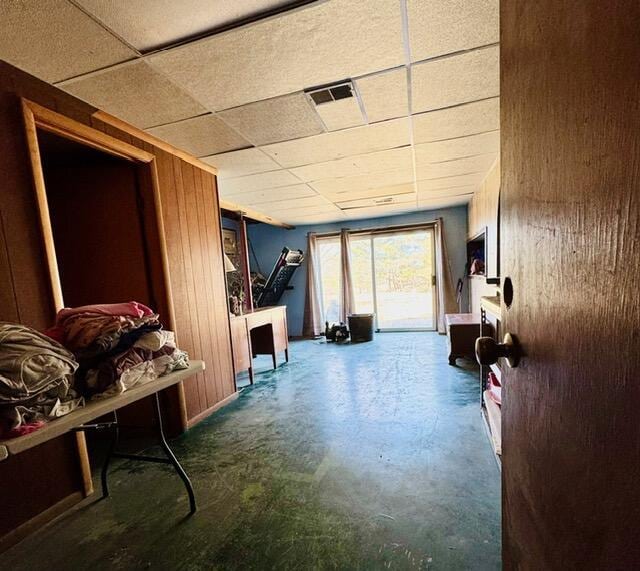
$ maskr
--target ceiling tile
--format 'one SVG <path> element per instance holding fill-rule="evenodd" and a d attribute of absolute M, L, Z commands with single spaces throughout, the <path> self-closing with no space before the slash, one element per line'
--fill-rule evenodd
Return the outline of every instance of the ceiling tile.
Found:
<path fill-rule="evenodd" d="M 79 9 L 68 2 L 57 0 L 13 0 L 0 2 L 0 20 L 2 24 L 2 34 L 0 34 L 0 58 L 48 82 L 56 82 L 135 58 L 137 54 Z"/>
<path fill-rule="evenodd" d="M 328 223 L 345 220 L 346 218 L 342 211 L 337 208 L 335 208 L 332 212 L 320 214 L 305 215 L 303 210 L 299 214 L 296 212 L 287 212 L 286 217 L 286 222 L 292 224 L 300 226 L 305 225 L 315 225 Z"/>
<path fill-rule="evenodd" d="M 346 201 L 337 203 L 337 204 L 344 212 L 354 208 L 368 207 L 376 207 L 382 205 L 386 205 L 409 204 L 416 205 L 416 196 L 413 192 L 411 194 L 391 195 L 385 195 L 384 197 L 368 198 L 364 198 Z"/>
<path fill-rule="evenodd" d="M 408 115 L 407 74 L 405 67 L 360 78 L 355 82 L 360 94 L 369 123 L 376 122 Z"/>
<path fill-rule="evenodd" d="M 413 169 L 403 169 L 379 173 L 369 174 L 316 181 L 309 183 L 311 187 L 322 194 L 328 195 L 334 195 L 345 192 L 375 188 L 397 184 L 409 183 L 414 181 Z"/>
<path fill-rule="evenodd" d="M 369 207 L 364 207 L 349 209 L 343 211 L 347 219 L 358 219 L 383 217 L 395 215 L 416 210 L 416 201 L 415 200 L 405 203 L 395 203 L 385 204 Z"/>
<path fill-rule="evenodd" d="M 440 198 L 460 196 L 472 194 L 476 192 L 479 188 L 479 184 L 443 189 L 425 189 L 421 187 L 421 183 L 418 181 L 418 190 L 417 195 L 419 200 L 433 199 Z"/>
<path fill-rule="evenodd" d="M 74 0 L 130 44 L 143 51 L 164 46 L 223 27 L 230 24 L 291 3 L 291 0 L 243 0 L 239 2 L 214 2 L 208 0 L 138 0 L 127 2 L 114 2 L 110 0 Z"/>
<path fill-rule="evenodd" d="M 261 204 L 260 209 L 270 214 L 277 213 L 289 210 L 298 210 L 302 209 L 309 210 L 309 214 L 318 213 L 322 211 L 331 210 L 333 206 L 331 202 L 318 195 L 307 197 L 288 200 L 273 201 L 268 203 Z"/>
<path fill-rule="evenodd" d="M 412 65 L 412 112 L 416 113 L 438 109 L 499 95 L 499 46 L 494 46 L 456 55 Z"/>
<path fill-rule="evenodd" d="M 417 180 L 418 190 L 428 190 L 447 189 L 472 185 L 480 186 L 486 175 L 486 171 L 472 174 L 461 175 L 427 180 Z"/>
<path fill-rule="evenodd" d="M 268 172 L 246 176 L 220 180 L 220 190 L 226 196 L 233 194 L 269 189 L 299 184 L 301 183 L 296 177 L 287 170 L 281 169 L 282 170 Z"/>
<path fill-rule="evenodd" d="M 406 184 L 393 185 L 381 187 L 358 190 L 351 190 L 331 195 L 324 195 L 335 203 L 339 203 L 351 200 L 355 200 L 367 198 L 376 198 L 388 196 L 408 194 L 415 195 L 415 187 L 413 183 L 404 183 Z"/>
<path fill-rule="evenodd" d="M 363 154 L 294 168 L 290 169 L 299 179 L 308 182 L 325 179 L 388 171 L 391 170 L 412 169 L 412 148 L 407 146 L 398 148 Z"/>
<path fill-rule="evenodd" d="M 236 199 L 240 200 L 245 204 L 250 204 L 253 206 L 261 205 L 272 202 L 317 196 L 316 192 L 308 186 L 303 184 L 294 185 L 239 193 L 228 193 L 221 190 L 221 195 L 229 200 Z"/>
<path fill-rule="evenodd" d="M 392 120 L 345 130 L 322 134 L 293 141 L 278 143 L 262 147 L 264 151 L 285 168 L 300 166 L 340 159 L 340 158 L 404 146 L 410 144 L 409 121 L 407 117 Z"/>
<path fill-rule="evenodd" d="M 217 114 L 223 120 L 255 145 L 263 145 L 271 143 L 296 139 L 322 133 L 324 129 L 320 120 L 303 93 L 299 92 L 292 94 L 252 103 L 239 107 L 222 111 Z"/>
<path fill-rule="evenodd" d="M 325 126 L 328 131 L 334 131 L 359 126 L 365 123 L 364 118 L 356 97 L 352 97 L 321 104 L 316 106 L 316 110 Z"/>
<path fill-rule="evenodd" d="M 418 208 L 431 210 L 435 209 L 453 207 L 468 204 L 471 199 L 472 195 L 470 194 L 460 196 L 443 198 L 425 199 L 418 199 Z"/>
<path fill-rule="evenodd" d="M 499 131 L 492 131 L 492 132 L 475 135 L 416 145 L 415 149 L 416 157 L 416 162 L 419 164 L 439 162 L 476 155 L 491 153 L 498 153 L 500 149 L 500 138 Z"/>
<path fill-rule="evenodd" d="M 497 158 L 497 153 L 489 153 L 458 159 L 435 163 L 417 163 L 417 180 L 435 179 L 452 176 L 476 173 L 487 173 Z"/>
<path fill-rule="evenodd" d="M 436 1 L 408 0 L 407 4 L 411 58 L 414 62 L 437 56 L 499 42 L 499 0 L 440 0 Z"/>
<path fill-rule="evenodd" d="M 170 143 L 179 148 L 198 157 L 234 150 L 249 146 L 248 142 L 235 132 L 216 116 L 209 114 L 146 130 L 151 134 Z"/>
<path fill-rule="evenodd" d="M 302 220 L 312 218 L 316 219 L 320 217 L 336 219 L 343 219 L 342 211 L 336 206 L 332 204 L 328 204 L 324 206 L 308 207 L 299 207 L 282 211 L 278 211 L 272 214 L 267 212 L 267 214 L 289 223 L 297 223 L 298 220 Z"/>
<path fill-rule="evenodd" d="M 206 109 L 143 61 L 138 60 L 105 71 L 92 74 L 60 84 L 61 88 L 75 96 L 93 105 L 143 129 L 184 119 L 206 113 Z"/>
<path fill-rule="evenodd" d="M 500 100 L 496 97 L 453 107 L 414 115 L 412 121 L 415 144 L 459 137 L 500 129 Z"/>
<path fill-rule="evenodd" d="M 404 64 L 400 3 L 386 0 L 334 0 L 330 2 L 318 2 L 295 10 L 151 56 L 151 63 L 170 77 L 178 85 L 184 88 L 209 109 L 218 111 L 332 82 L 340 78 L 356 77 Z"/>
<path fill-rule="evenodd" d="M 245 149 L 203 157 L 200 160 L 218 168 L 218 178 L 223 179 L 277 170 L 281 169 L 279 165 L 259 149 L 255 148 Z"/>

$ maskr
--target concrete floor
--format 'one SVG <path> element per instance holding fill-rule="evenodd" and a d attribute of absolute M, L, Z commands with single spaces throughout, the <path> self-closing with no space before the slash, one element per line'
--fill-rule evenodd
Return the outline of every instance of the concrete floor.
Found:
<path fill-rule="evenodd" d="M 188 505 L 182 484 L 168 466 L 124 462 L 114 464 L 110 477 L 111 498 L 81 507 L 2 555 L 2 568 L 15 570 L 86 569 L 409 569 L 500 569 L 500 476 L 480 418 L 477 373 L 472 364 L 455 368 L 448 365 L 444 338 L 434 333 L 379 333 L 373 343 L 341 346 L 310 341 L 292 343 L 290 363 L 273 372 L 265 372 L 232 404 L 172 443 L 175 452 L 189 473 L 196 489 L 198 513 L 187 519 Z"/>

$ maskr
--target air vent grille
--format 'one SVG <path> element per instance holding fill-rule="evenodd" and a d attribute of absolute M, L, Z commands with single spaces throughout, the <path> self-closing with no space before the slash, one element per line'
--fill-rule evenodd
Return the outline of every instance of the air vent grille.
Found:
<path fill-rule="evenodd" d="M 314 89 L 306 91 L 316 105 L 322 105 L 322 104 L 349 98 L 354 97 L 354 93 L 352 83 L 349 81 Z"/>

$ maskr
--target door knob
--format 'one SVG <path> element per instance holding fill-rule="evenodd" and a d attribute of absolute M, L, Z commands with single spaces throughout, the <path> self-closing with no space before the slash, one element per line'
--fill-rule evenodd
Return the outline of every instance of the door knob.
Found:
<path fill-rule="evenodd" d="M 487 366 L 496 363 L 499 358 L 505 358 L 510 367 L 514 368 L 518 366 L 521 355 L 521 348 L 516 337 L 510 333 L 506 333 L 502 343 L 498 343 L 494 338 L 484 336 L 476 339 L 475 348 L 476 358 L 479 364 Z"/>

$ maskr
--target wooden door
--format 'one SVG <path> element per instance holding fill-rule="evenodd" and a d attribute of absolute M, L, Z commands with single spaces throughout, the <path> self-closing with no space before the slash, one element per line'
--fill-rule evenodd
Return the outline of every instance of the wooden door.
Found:
<path fill-rule="evenodd" d="M 501 2 L 501 127 L 502 149 L 501 228 L 502 276 L 513 281 L 512 307 L 502 306 L 504 330 L 518 335 L 526 354 L 519 367 L 505 371 L 503 399 L 503 544 L 505 568 L 545 570 L 640 569 L 640 4 L 637 0 L 601 1 L 518 0 Z"/>

